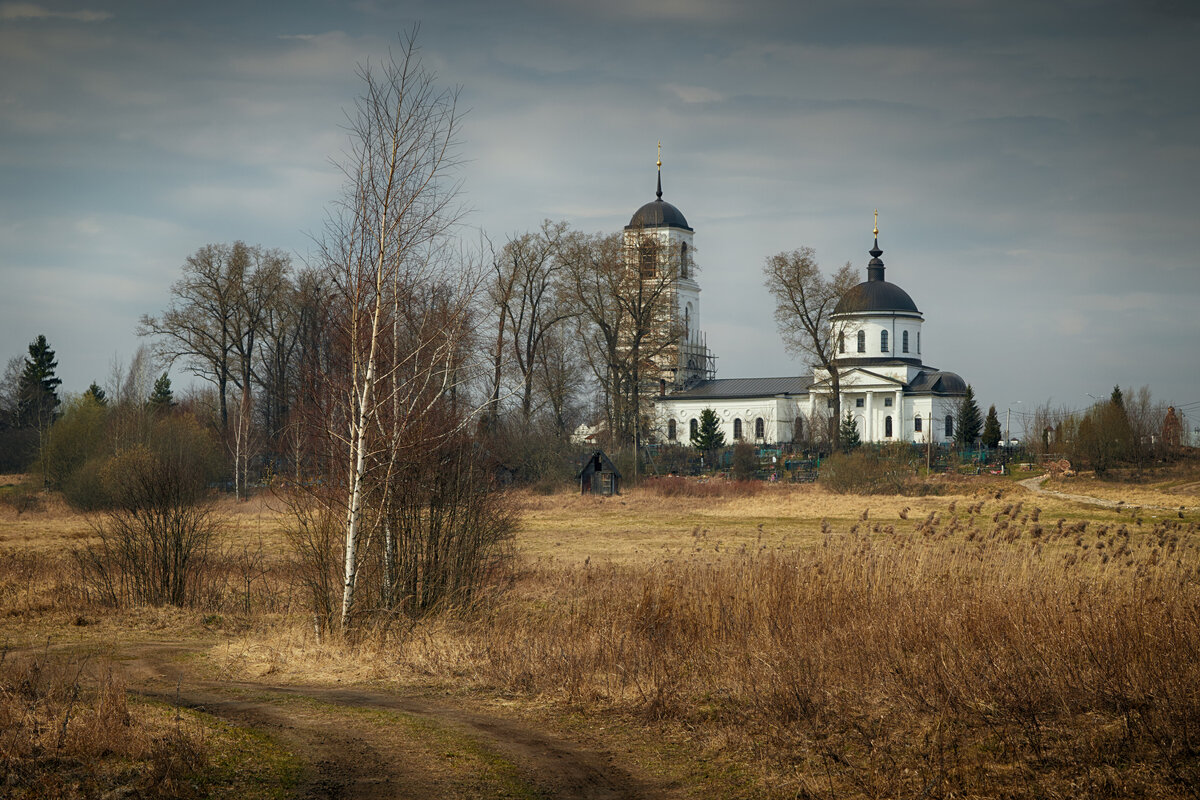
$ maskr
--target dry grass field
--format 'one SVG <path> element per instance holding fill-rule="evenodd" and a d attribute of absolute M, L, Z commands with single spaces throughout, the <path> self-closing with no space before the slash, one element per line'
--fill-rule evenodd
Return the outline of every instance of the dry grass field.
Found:
<path fill-rule="evenodd" d="M 1200 785 L 1200 491 L 1184 473 L 1133 485 L 1072 478 L 1047 488 L 1126 501 L 1119 507 L 1101 507 L 1032 492 L 1003 477 L 950 478 L 919 497 L 834 495 L 817 486 L 765 486 L 750 495 L 665 496 L 644 487 L 614 498 L 521 494 L 515 568 L 471 611 L 395 623 L 353 642 L 319 639 L 290 572 L 285 517 L 272 499 L 220 504 L 229 575 L 205 609 L 107 609 L 79 591 L 68 552 L 92 536 L 90 523 L 47 498 L 33 511 L 0 507 L 0 606 L 8 665 L 1 681 L 9 719 L 39 720 L 0 741 L 0 785 L 20 785 L 78 737 L 103 740 L 102 719 L 119 718 L 132 749 L 106 756 L 108 773 L 72 780 L 141 787 L 142 796 L 170 796 L 189 780 L 209 794 L 322 796 L 309 763 L 346 755 L 314 749 L 350 725 L 361 741 L 409 766 L 395 781 L 427 796 L 534 797 L 1197 797 Z M 229 764 L 240 753 L 275 777 L 250 787 Z M 57 659 L 56 678 L 29 694 L 29 665 Z M 341 687 L 360 687 L 353 713 L 341 709 Z M 236 692 L 238 706 L 216 716 L 214 699 Z M 33 796 L 89 796 L 63 785 Z M 205 705 L 177 722 L 175 705 Z M 82 658 L 93 670 L 87 680 L 73 678 Z M 126 684 L 138 693 L 113 712 Z M 238 742 L 257 735 L 257 750 Z"/>

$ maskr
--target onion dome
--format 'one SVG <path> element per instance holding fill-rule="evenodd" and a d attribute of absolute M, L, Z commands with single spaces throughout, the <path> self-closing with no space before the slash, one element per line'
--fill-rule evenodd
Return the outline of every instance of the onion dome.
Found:
<path fill-rule="evenodd" d="M 868 280 L 853 287 L 842 296 L 835 309 L 834 314 L 874 312 L 897 312 L 920 313 L 911 297 L 900 287 L 884 279 L 884 263 L 880 257 L 883 251 L 878 246 L 878 229 L 876 224 L 874 247 L 868 252 L 872 257 L 868 264 Z"/>

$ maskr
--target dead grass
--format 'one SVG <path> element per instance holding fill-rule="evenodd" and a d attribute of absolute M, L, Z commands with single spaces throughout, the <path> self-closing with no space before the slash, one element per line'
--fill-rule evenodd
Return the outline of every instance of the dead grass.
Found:
<path fill-rule="evenodd" d="M 173 721 L 165 710 L 129 704 L 123 683 L 103 668 L 81 660 L 45 654 L 17 656 L 5 651 L 0 663 L 0 784 L 8 798 L 79 798 L 105 795 L 172 798 L 201 797 L 207 760 L 201 732 Z"/>
<path fill-rule="evenodd" d="M 578 727 L 639 750 L 638 756 L 703 793 L 773 797 L 1038 797 L 1111 796 L 1196 797 L 1200 768 L 1200 524 L 1174 514 L 1099 508 L 1031 494 L 1007 481 L 956 479 L 923 497 L 838 496 L 815 486 L 767 486 L 754 496 L 668 497 L 635 488 L 616 498 L 522 495 L 521 570 L 501 600 L 475 613 L 396 623 L 386 633 L 351 643 L 319 638 L 297 600 L 270 602 L 290 580 L 284 566 L 263 576 L 264 595 L 216 614 L 138 608 L 109 619 L 92 611 L 83 634 L 135 625 L 167 635 L 215 616 L 222 634 L 210 657 L 222 676 L 285 683 L 397 683 L 430 686 Z M 35 554 L 0 556 L 0 612 L 22 625 L 68 624 L 80 601 L 52 564 Z M 229 536 L 270 543 L 278 520 L 268 506 L 241 505 L 220 511 L 249 529 Z M 220 615 L 233 613 L 243 622 L 221 625 Z"/>

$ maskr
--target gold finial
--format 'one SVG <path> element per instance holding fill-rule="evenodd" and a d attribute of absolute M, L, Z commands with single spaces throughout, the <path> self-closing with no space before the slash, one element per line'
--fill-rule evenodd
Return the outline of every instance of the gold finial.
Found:
<path fill-rule="evenodd" d="M 659 169 L 661 170 L 662 163 L 661 158 L 661 139 L 658 142 L 658 156 L 656 164 Z"/>
<path fill-rule="evenodd" d="M 873 234 L 877 237 L 879 232 L 878 227 L 878 212 L 877 208 L 874 212 L 874 227 Z"/>

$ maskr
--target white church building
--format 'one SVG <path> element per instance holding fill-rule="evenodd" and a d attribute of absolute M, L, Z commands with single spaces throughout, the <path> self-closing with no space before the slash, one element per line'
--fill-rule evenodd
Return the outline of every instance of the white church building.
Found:
<path fill-rule="evenodd" d="M 680 210 L 662 199 L 661 161 L 657 199 L 642 206 L 632 217 L 625 234 L 652 235 L 668 247 L 679 265 L 673 294 L 681 342 L 669 355 L 673 363 L 662 365 L 659 396 L 655 397 L 651 436 L 661 443 L 688 443 L 706 407 L 716 412 L 727 442 L 748 442 L 765 445 L 809 441 L 811 432 L 832 424 L 833 406 L 828 373 L 819 367 L 810 375 L 773 378 L 716 378 L 715 360 L 700 329 L 700 286 L 688 259 L 695 233 Z M 922 314 L 906 291 L 885 279 L 877 226 L 866 280 L 849 290 L 839 301 L 831 318 L 840 382 L 842 416 L 852 413 L 862 442 L 940 443 L 953 438 L 955 413 L 968 385 L 959 375 L 923 363 Z"/>

